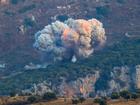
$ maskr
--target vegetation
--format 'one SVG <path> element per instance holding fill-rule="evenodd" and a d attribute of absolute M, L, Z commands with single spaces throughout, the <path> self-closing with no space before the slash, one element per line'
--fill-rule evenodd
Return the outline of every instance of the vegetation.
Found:
<path fill-rule="evenodd" d="M 31 18 L 25 18 L 24 21 L 24 26 L 27 27 L 32 27 L 36 24 L 35 23 Z"/>
<path fill-rule="evenodd" d="M 100 100 L 100 98 L 95 98 L 94 101 L 94 103 L 100 103 L 101 98 Z"/>
<path fill-rule="evenodd" d="M 28 97 L 27 101 L 30 103 L 34 103 L 38 101 L 38 97 L 36 96 L 32 96 Z"/>
<path fill-rule="evenodd" d="M 111 78 L 109 77 L 111 69 L 115 66 L 130 65 L 130 67 L 134 67 L 135 65 L 140 64 L 140 39 L 132 39 L 126 38 L 120 41 L 117 41 L 120 43 L 115 43 L 104 48 L 103 51 L 100 51 L 90 58 L 86 60 L 77 62 L 75 64 L 71 64 L 66 62 L 64 64 L 56 65 L 57 66 L 51 65 L 46 69 L 42 69 L 30 71 L 26 71 L 23 69 L 18 69 L 15 67 L 20 65 L 14 65 L 14 69 L 12 68 L 8 69 L 13 72 L 21 71 L 24 73 L 10 77 L 6 77 L 6 78 L 0 80 L 0 94 L 4 94 L 5 95 L 9 94 L 13 89 L 13 91 L 17 89 L 20 90 L 29 88 L 32 86 L 31 84 L 46 80 L 46 81 L 50 81 L 53 83 L 59 84 L 62 80 L 58 77 L 63 77 L 67 78 L 67 81 L 75 80 L 79 77 L 83 77 L 87 74 L 92 74 L 94 70 L 101 70 L 101 77 L 96 84 L 96 90 L 99 89 L 99 90 L 108 88 L 107 83 L 107 81 Z M 21 7 L 25 5 L 21 5 L 17 6 L 22 8 L 23 9 L 15 10 L 13 9 L 14 12 L 11 12 L 12 8 L 9 10 L 5 11 L 6 16 L 12 16 L 19 13 L 24 13 L 30 11 L 30 10 L 35 8 L 36 6 L 29 5 L 24 7 Z M 11 53 L 9 47 L 8 48 L 3 44 L 0 45 L 4 45 L 4 54 L 6 51 L 6 49 L 8 49 L 9 55 L 5 54 L 4 59 L 4 61 L 9 61 L 18 63 L 18 59 L 20 56 L 13 57 L 15 56 L 13 55 L 19 55 L 19 53 Z M 106 16 L 109 14 L 110 10 L 109 6 L 100 6 L 96 8 L 96 11 L 97 15 Z M 46 13 L 50 18 L 49 11 L 49 9 L 45 9 L 49 6 L 49 2 L 47 6 L 46 4 L 42 5 L 43 3 L 40 2 L 41 6 L 41 10 L 43 14 L 44 10 L 48 11 Z M 27 26 L 33 26 L 33 25 L 32 21 L 28 19 L 24 21 Z M 135 16 L 136 13 L 133 14 L 133 12 L 137 6 L 131 6 L 135 8 L 133 8 L 127 7 L 131 9 L 132 9 L 131 13 L 134 18 L 133 22 L 137 16 L 138 15 Z M 24 0 L 10 0 L 11 3 L 15 5 Z M 130 19 L 123 17 L 122 18 L 122 24 L 124 19 L 126 20 L 126 25 L 132 21 L 128 22 L 127 21 L 132 19 L 130 17 Z M 127 32 L 127 30 L 137 31 L 137 25 L 133 25 L 135 26 L 134 30 L 133 30 L 132 26 L 130 29 L 125 28 Z M 21 16 L 17 14 L 16 19 L 16 21 L 20 21 Z M 6 30 L 4 29 L 11 31 L 6 27 L 4 26 L 2 21 L 2 30 Z M 25 59 L 30 58 L 26 52 L 24 54 L 28 56 L 22 57 L 22 55 L 20 59 L 24 58 Z M 13 21 L 12 23 L 14 27 L 20 24 Z M 127 0 L 115 0 L 119 3 L 125 3 L 123 2 Z M 131 97 L 135 99 L 138 95 L 133 93 Z M 92 18 L 94 15 L 94 8 L 91 8 L 91 15 L 93 12 Z M 8 20 L 9 19 L 5 18 L 6 22 L 10 24 L 7 26 L 12 26 Z M 63 19 L 67 18 L 62 16 L 58 17 L 58 18 L 63 20 Z M 12 36 L 10 39 L 15 39 L 14 37 L 15 33 L 13 32 Z M 44 15 L 42 16 L 36 16 L 42 19 L 42 17 L 46 18 Z M 38 14 L 38 9 L 37 12 L 33 11 L 32 13 L 34 14 Z M 124 16 L 128 17 L 129 15 L 124 14 Z M 13 50 L 17 50 L 17 46 L 13 47 L 16 48 Z M 75 14 L 80 16 L 75 17 L 83 17 L 78 14 Z M 125 7 L 121 9 L 127 10 Z M 55 14 L 51 13 L 51 17 Z M 120 12 L 125 13 L 125 10 Z M 5 41 L 10 43 L 10 40 Z M 24 46 L 25 41 L 22 41 Z M 7 76 L 11 73 L 6 73 Z M 92 6 L 90 7 L 95 7 L 95 6 L 91 4 Z M 107 1 L 113 1 L 111 0 L 104 0 Z M 84 12 L 80 14 L 84 15 Z M 111 26 L 111 24 L 109 28 L 113 28 Z M 52 7 L 51 9 L 55 11 Z M 116 16 L 116 21 L 118 22 Z M 111 18 L 110 20 L 109 24 L 111 22 Z M 113 24 L 117 26 L 114 22 Z M 29 33 L 28 35 L 24 35 L 26 36 L 30 35 Z M 11 63 L 6 63 L 9 65 Z M 17 40 L 19 39 L 16 36 Z M 10 29 L 14 31 L 16 30 Z M 27 13 L 25 16 L 28 15 Z M 14 25 L 13 23 L 15 23 L 15 26 Z M 114 34 L 112 31 L 111 34 L 112 32 L 114 36 Z M 73 10 L 75 10 L 74 7 Z M 119 10 L 121 10 L 120 7 Z M 122 28 L 117 29 L 118 30 Z M 122 38 L 121 36 L 120 39 Z"/>
<path fill-rule="evenodd" d="M 140 64 L 140 49 L 140 40 L 139 38 L 135 39 L 124 38 L 120 40 L 119 43 L 113 43 L 112 45 L 108 46 L 107 46 L 101 51 L 90 57 L 90 58 L 79 61 L 73 64 L 74 63 L 65 62 L 58 64 L 60 63 L 53 65 L 49 65 L 46 69 L 42 69 L 30 71 L 20 70 L 24 72 L 23 73 L 12 77 L 13 78 L 7 79 L 9 78 L 0 81 L 0 94 L 9 94 L 11 90 L 19 90 L 28 88 L 32 86 L 32 83 L 37 83 L 41 81 L 51 82 L 57 84 L 59 84 L 61 81 L 60 77 L 64 77 L 67 78 L 67 82 L 75 80 L 80 77 L 84 77 L 89 74 L 93 74 L 96 70 L 100 70 L 101 72 L 101 77 L 97 82 L 95 85 L 95 89 L 98 90 L 106 89 L 108 88 L 107 83 L 107 81 L 111 79 L 110 76 L 110 71 L 116 66 L 129 65 L 130 67 L 134 67 L 135 65 Z M 8 58 L 10 58 L 8 55 L 7 59 Z M 11 58 L 11 59 L 15 59 L 13 58 Z M 18 85 L 19 84 L 20 84 L 22 85 Z M 22 80 L 22 84 L 21 83 Z M 102 83 L 102 87 L 101 85 Z"/>
<path fill-rule="evenodd" d="M 78 99 L 72 99 L 72 104 L 76 105 L 80 102 L 79 101 Z"/>
<path fill-rule="evenodd" d="M 113 92 L 110 97 L 112 99 L 120 99 L 120 97 L 121 97 L 128 100 L 129 99 L 134 99 L 134 100 L 138 98 L 140 98 L 140 97 L 139 93 L 135 92 L 131 92 L 127 90 L 124 90 L 119 93 L 117 92 Z"/>
<path fill-rule="evenodd" d="M 44 101 L 50 101 L 58 99 L 57 98 L 55 94 L 56 93 L 48 92 L 46 93 L 42 96 L 40 96 L 32 95 L 27 98 L 27 102 L 31 103 L 35 103 L 43 100 Z"/>
<path fill-rule="evenodd" d="M 80 97 L 79 100 L 80 103 L 83 103 L 86 99 L 84 97 Z"/>
<path fill-rule="evenodd" d="M 139 97 L 137 93 L 132 93 L 131 96 L 132 99 L 137 99 Z"/>
<path fill-rule="evenodd" d="M 100 105 L 107 105 L 107 102 L 105 100 L 101 100 L 99 104 Z"/>
<path fill-rule="evenodd" d="M 94 101 L 94 102 L 99 104 L 100 105 L 107 105 L 107 103 L 106 99 L 102 98 L 96 98 Z"/>
<path fill-rule="evenodd" d="M 72 104 L 76 105 L 75 104 L 77 105 L 78 103 L 82 103 L 87 100 L 83 97 L 78 97 L 80 98 L 74 98 L 70 101 L 72 101 Z"/>
<path fill-rule="evenodd" d="M 120 96 L 119 95 L 117 92 L 113 92 L 111 95 L 111 99 L 119 99 Z"/>
<path fill-rule="evenodd" d="M 18 97 L 14 99 L 12 98 L 7 98 L 6 104 L 2 104 L 3 101 L 4 103 L 4 98 L 2 102 L 2 100 L 0 97 L 0 105 L 75 105 L 73 104 L 72 103 L 70 99 L 69 100 L 68 98 L 66 102 L 63 101 L 63 99 L 59 99 L 52 101 L 47 102 L 49 101 L 45 102 L 47 101 L 40 101 L 33 103 L 31 103 L 27 102 L 25 98 L 21 97 Z M 140 102 L 140 100 L 138 99 L 134 100 L 123 101 L 119 100 L 114 102 L 115 101 L 108 101 L 108 104 L 106 105 L 138 105 Z M 94 104 L 93 99 L 86 99 L 85 102 L 76 104 L 79 105 L 100 105 L 95 103 Z"/>
<path fill-rule="evenodd" d="M 16 96 L 16 92 L 12 91 L 14 92 L 10 92 L 10 97 L 15 97 Z"/>
<path fill-rule="evenodd" d="M 125 99 L 130 99 L 131 97 L 131 95 L 129 91 L 125 90 L 120 92 L 120 96 L 124 98 Z"/>
<path fill-rule="evenodd" d="M 52 92 L 48 92 L 44 94 L 43 97 L 44 100 L 48 101 L 57 99 L 56 95 L 54 95 L 56 94 Z"/>

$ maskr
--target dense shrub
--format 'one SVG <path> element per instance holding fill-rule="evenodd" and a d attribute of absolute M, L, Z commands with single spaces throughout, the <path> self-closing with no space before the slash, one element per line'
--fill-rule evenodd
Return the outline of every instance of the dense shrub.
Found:
<path fill-rule="evenodd" d="M 79 100 L 80 103 L 83 103 L 86 99 L 84 97 L 80 97 Z"/>
<path fill-rule="evenodd" d="M 101 100 L 99 104 L 100 105 L 107 105 L 107 104 L 106 100 Z"/>
<path fill-rule="evenodd" d="M 32 27 L 36 24 L 35 23 L 31 18 L 25 18 L 24 21 L 24 26 L 27 27 Z"/>
<path fill-rule="evenodd" d="M 72 104 L 78 104 L 79 102 L 79 100 L 77 99 L 72 99 Z"/>
<path fill-rule="evenodd" d="M 119 99 L 120 96 L 119 95 L 117 92 L 113 92 L 111 95 L 111 99 Z"/>
<path fill-rule="evenodd" d="M 139 94 L 140 94 L 140 89 L 136 89 L 136 93 Z"/>
<path fill-rule="evenodd" d="M 134 93 L 132 93 L 131 96 L 132 99 L 137 99 L 138 98 L 138 94 Z"/>
<path fill-rule="evenodd" d="M 101 99 L 100 98 L 96 98 L 95 100 L 94 98 L 94 103 L 100 103 Z"/>
<path fill-rule="evenodd" d="M 16 96 L 16 92 L 12 91 L 14 92 L 10 92 L 10 97 L 15 97 Z"/>
<path fill-rule="evenodd" d="M 107 105 L 107 103 L 105 99 L 101 98 L 96 98 L 94 101 L 94 102 L 99 104 L 100 105 Z"/>
<path fill-rule="evenodd" d="M 30 103 L 33 103 L 38 101 L 40 99 L 36 96 L 32 96 L 28 97 L 27 101 Z"/>
<path fill-rule="evenodd" d="M 124 98 L 125 99 L 130 99 L 131 97 L 130 96 L 130 92 L 126 90 L 120 92 L 120 96 Z"/>
<path fill-rule="evenodd" d="M 57 99 L 56 94 L 52 92 L 48 92 L 43 95 L 43 99 L 48 101 L 52 100 Z"/>

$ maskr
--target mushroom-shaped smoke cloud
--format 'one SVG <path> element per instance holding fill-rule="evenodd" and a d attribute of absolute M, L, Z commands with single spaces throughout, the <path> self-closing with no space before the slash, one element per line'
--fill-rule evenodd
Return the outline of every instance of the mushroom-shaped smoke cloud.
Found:
<path fill-rule="evenodd" d="M 87 58 L 95 51 L 93 50 L 103 45 L 106 40 L 105 31 L 103 27 L 102 23 L 95 19 L 86 20 L 82 19 L 76 19 L 78 20 L 70 19 L 66 20 L 68 21 L 63 22 L 57 21 L 49 25 L 45 26 L 45 27 L 43 30 L 39 31 L 35 34 L 35 40 L 34 47 L 38 49 L 46 55 L 47 55 L 45 59 L 47 59 L 47 58 L 53 61 L 58 61 L 65 59 L 69 59 L 73 62 L 80 58 Z"/>

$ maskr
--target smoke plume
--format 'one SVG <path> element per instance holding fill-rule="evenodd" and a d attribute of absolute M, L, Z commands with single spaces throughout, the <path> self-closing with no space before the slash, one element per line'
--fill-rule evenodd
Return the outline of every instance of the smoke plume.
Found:
<path fill-rule="evenodd" d="M 49 25 L 45 26 L 43 30 L 39 31 L 35 34 L 35 40 L 34 47 L 36 48 L 43 53 L 44 53 L 45 57 L 43 58 L 53 61 L 60 61 L 66 59 L 73 61 L 71 62 L 76 62 L 76 60 L 82 58 L 86 58 L 90 56 L 94 51 L 97 48 L 103 45 L 106 40 L 105 31 L 103 27 L 102 23 L 95 19 L 86 20 L 82 19 L 79 19 L 75 20 L 71 18 L 64 22 L 57 21 Z"/>
<path fill-rule="evenodd" d="M 95 84 L 99 78 L 100 76 L 99 71 L 96 71 L 95 74 L 89 75 L 85 76 L 87 77 L 82 78 L 78 78 L 77 80 L 69 82 L 67 82 L 66 84 L 65 79 L 63 81 L 61 85 L 60 85 L 58 90 L 59 90 L 60 97 L 61 96 L 62 96 L 66 97 L 71 98 L 75 96 L 81 95 L 81 96 L 86 98 L 89 97 L 90 93 L 95 92 Z"/>

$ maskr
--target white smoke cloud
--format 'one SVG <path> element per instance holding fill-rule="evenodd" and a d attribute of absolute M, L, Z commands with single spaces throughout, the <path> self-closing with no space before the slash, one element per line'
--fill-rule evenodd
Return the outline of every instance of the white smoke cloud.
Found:
<path fill-rule="evenodd" d="M 46 53 L 47 56 L 51 57 L 51 60 L 54 61 L 66 59 L 66 58 L 69 59 L 74 62 L 80 58 L 86 58 L 90 56 L 94 51 L 94 49 L 103 45 L 106 40 L 105 31 L 103 27 L 102 23 L 95 19 L 86 20 L 82 19 L 78 19 L 76 20 L 72 19 L 68 19 L 68 20 L 63 23 L 64 22 L 57 21 L 49 25 L 45 26 L 45 27 L 43 30 L 39 31 L 35 34 L 35 40 L 34 47 L 38 49 L 44 53 Z M 46 57 L 45 59 L 47 59 Z M 74 58 L 74 61 L 73 60 Z"/>

